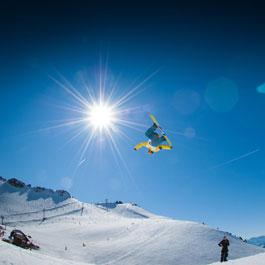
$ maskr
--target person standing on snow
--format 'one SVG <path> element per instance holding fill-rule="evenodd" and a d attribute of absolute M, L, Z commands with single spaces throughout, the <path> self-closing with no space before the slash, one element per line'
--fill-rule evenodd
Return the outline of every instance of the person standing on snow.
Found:
<path fill-rule="evenodd" d="M 219 261 L 224 262 L 228 261 L 227 260 L 228 254 L 229 249 L 228 251 L 228 246 L 230 245 L 229 241 L 225 235 L 218 245 L 221 247 L 222 247 L 221 252 L 221 260 Z"/>

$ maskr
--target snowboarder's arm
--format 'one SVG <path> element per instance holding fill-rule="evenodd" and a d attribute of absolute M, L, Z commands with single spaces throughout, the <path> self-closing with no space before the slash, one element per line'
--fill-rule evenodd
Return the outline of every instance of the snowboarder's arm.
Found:
<path fill-rule="evenodd" d="M 134 150 L 138 150 L 143 147 L 146 147 L 148 143 L 149 142 L 142 142 L 138 144 L 134 147 Z"/>

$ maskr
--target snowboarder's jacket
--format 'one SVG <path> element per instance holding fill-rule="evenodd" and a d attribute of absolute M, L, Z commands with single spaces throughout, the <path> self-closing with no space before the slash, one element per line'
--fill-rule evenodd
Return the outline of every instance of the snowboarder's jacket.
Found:
<path fill-rule="evenodd" d="M 134 147 L 134 150 L 138 150 L 143 147 L 145 147 L 152 153 L 158 152 L 159 151 L 163 149 L 166 150 L 171 150 L 172 148 L 172 146 L 162 144 L 166 139 L 164 135 L 161 136 L 157 133 L 155 131 L 158 125 L 154 124 L 145 132 L 145 134 L 149 139 L 150 140 L 146 142 L 142 142 L 138 144 Z"/>
<path fill-rule="evenodd" d="M 228 252 L 228 248 L 229 244 L 230 244 L 228 239 L 226 238 L 224 239 L 218 244 L 221 248 L 222 246 L 222 252 Z"/>

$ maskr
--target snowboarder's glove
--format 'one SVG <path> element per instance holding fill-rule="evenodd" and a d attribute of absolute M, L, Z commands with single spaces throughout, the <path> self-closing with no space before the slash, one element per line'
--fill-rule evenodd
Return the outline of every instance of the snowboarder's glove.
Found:
<path fill-rule="evenodd" d="M 136 150 L 138 149 L 134 148 L 135 151 L 138 151 Z"/>

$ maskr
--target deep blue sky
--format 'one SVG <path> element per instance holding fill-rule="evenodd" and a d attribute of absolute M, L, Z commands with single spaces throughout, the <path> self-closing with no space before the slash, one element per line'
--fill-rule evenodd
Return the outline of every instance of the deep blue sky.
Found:
<path fill-rule="evenodd" d="M 164 1 L 155 4 L 142 1 L 122 4 L 116 1 L 97 1 L 98 4 L 86 4 L 76 1 L 64 5 L 46 2 L 35 4 L 10 1 L 9 5 L 1 3 L 0 30 L 0 117 L 1 121 L 0 142 L 0 174 L 6 178 L 17 177 L 29 183 L 55 188 L 66 187 L 65 182 L 72 180 L 70 190 L 74 196 L 83 201 L 100 201 L 106 198 L 112 200 L 135 201 L 145 208 L 160 214 L 180 219 L 200 221 L 245 236 L 264 234 L 265 204 L 264 198 L 265 182 L 264 154 L 265 114 L 265 95 L 257 92 L 256 88 L 265 82 L 264 64 L 265 60 L 264 13 L 261 5 L 251 1 L 242 3 L 227 1 L 186 1 L 177 4 Z M 60 108 L 64 104 L 73 103 L 70 96 L 49 77 L 59 78 L 58 71 L 81 92 L 80 77 L 84 78 L 97 89 L 97 80 L 101 65 L 108 67 L 108 80 L 106 88 L 118 80 L 116 97 L 128 90 L 131 83 L 137 78 L 139 82 L 158 69 L 158 73 L 144 84 L 145 90 L 127 103 L 126 107 L 138 107 L 137 111 L 128 114 L 128 118 L 149 126 L 150 122 L 146 111 L 152 111 L 167 131 L 175 147 L 170 153 L 165 151 L 149 157 L 144 150 L 133 152 L 133 145 L 144 139 L 144 126 L 140 132 L 127 128 L 123 130 L 131 140 L 113 135 L 117 140 L 128 169 L 121 164 L 120 171 L 113 158 L 113 154 L 104 140 L 101 152 L 96 142 L 86 154 L 86 161 L 76 169 L 79 161 L 78 152 L 84 138 L 80 138 L 68 144 L 67 140 L 73 135 L 72 127 L 42 131 L 55 120 L 72 118 L 71 113 Z"/>

